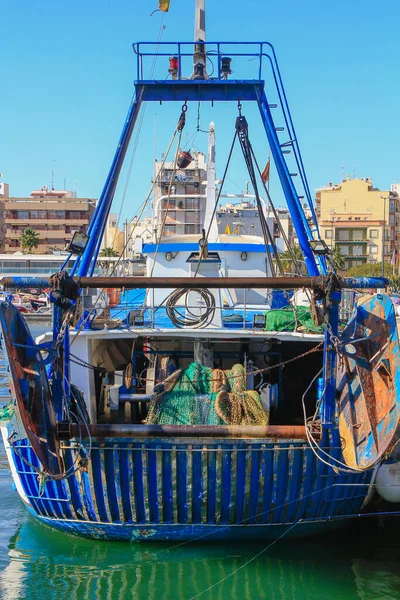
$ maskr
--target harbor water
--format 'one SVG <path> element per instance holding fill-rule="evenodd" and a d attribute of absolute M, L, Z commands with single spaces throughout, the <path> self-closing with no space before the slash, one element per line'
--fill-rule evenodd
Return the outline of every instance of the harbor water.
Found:
<path fill-rule="evenodd" d="M 222 599 L 253 600 L 261 599 L 282 600 L 376 599 L 389 600 L 400 599 L 400 527 L 395 518 L 388 520 L 366 518 L 328 535 L 305 539 L 282 539 L 272 543 L 214 543 L 202 540 L 188 543 L 150 543 L 100 542 L 82 539 L 59 533 L 37 522 L 28 512 L 13 489 L 11 476 L 2 447 L 0 453 L 0 600 L 120 600 L 131 599 L 164 600 Z M 39 333 L 43 325 L 39 323 L 33 332 Z"/>

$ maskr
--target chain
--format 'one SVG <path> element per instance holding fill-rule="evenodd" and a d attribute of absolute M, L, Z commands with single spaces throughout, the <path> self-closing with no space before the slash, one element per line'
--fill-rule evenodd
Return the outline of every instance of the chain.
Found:
<path fill-rule="evenodd" d="M 186 123 L 186 113 L 188 108 L 187 103 L 187 101 L 184 101 L 186 102 L 182 105 L 181 114 L 178 123 L 177 127 L 177 131 L 181 133 L 184 128 Z"/>
<path fill-rule="evenodd" d="M 252 375 L 267 372 L 273 369 L 286 366 L 288 364 L 312 354 L 323 350 L 323 342 L 320 342 L 319 344 L 310 350 L 305 352 L 304 353 L 282 362 L 262 369 L 258 369 L 249 373 L 246 373 L 246 375 Z"/>

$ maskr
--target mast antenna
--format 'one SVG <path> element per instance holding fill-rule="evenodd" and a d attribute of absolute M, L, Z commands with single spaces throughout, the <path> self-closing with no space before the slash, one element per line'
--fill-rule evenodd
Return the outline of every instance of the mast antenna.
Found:
<path fill-rule="evenodd" d="M 193 72 L 191 78 L 194 79 L 209 79 L 206 70 L 206 47 L 204 42 L 206 41 L 206 27 L 205 4 L 205 0 L 196 0 L 195 17 L 195 21 L 194 40 L 195 42 L 193 60 Z"/>

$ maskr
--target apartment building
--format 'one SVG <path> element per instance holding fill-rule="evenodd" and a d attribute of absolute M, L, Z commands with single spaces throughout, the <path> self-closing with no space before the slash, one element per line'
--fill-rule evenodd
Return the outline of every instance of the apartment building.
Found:
<path fill-rule="evenodd" d="M 22 250 L 20 240 L 21 235 L 27 227 L 32 228 L 37 234 L 39 238 L 39 245 L 31 251 L 38 254 L 47 254 L 56 251 L 64 250 L 76 231 L 86 233 L 88 226 L 96 205 L 96 199 L 82 198 L 77 198 L 75 193 L 70 191 L 49 189 L 45 186 L 38 190 L 32 191 L 30 197 L 23 198 L 9 197 L 9 186 L 3 186 L 0 195 L 0 247 L 2 253 L 14 253 Z"/>
<path fill-rule="evenodd" d="M 319 188 L 316 192 L 316 209 L 322 237 L 330 248 L 338 246 L 345 259 L 345 270 L 364 262 L 390 262 L 394 251 L 399 249 L 399 243 L 397 229 L 400 217 L 400 206 L 399 197 L 394 186 L 389 190 L 381 190 L 374 187 L 371 178 L 360 179 L 348 177 L 340 183 Z"/>
<path fill-rule="evenodd" d="M 154 213 L 156 217 L 157 236 L 162 231 L 162 237 L 175 236 L 191 234 L 200 234 L 205 215 L 207 172 L 205 155 L 200 152 L 192 152 L 193 159 L 188 167 L 174 171 L 173 163 L 165 163 L 160 172 L 161 163 L 155 160 L 155 174 L 158 175 L 154 190 Z"/>

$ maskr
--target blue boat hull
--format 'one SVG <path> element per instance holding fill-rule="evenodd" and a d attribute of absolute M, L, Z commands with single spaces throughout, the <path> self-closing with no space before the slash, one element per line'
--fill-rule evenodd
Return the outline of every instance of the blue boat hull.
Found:
<path fill-rule="evenodd" d="M 9 455 L 13 462 L 13 473 L 17 489 L 31 512 L 45 524 L 75 535 L 95 539 L 137 541 L 146 540 L 186 540 L 273 539 L 285 535 L 304 536 L 320 532 L 359 512 L 367 493 L 372 471 L 362 473 L 336 472 L 318 459 L 307 443 L 297 440 L 281 440 L 147 439 L 138 441 L 116 438 L 94 441 L 86 471 L 78 471 L 65 479 L 40 481 L 35 468 L 40 465 L 27 440 L 22 438 L 9 447 Z M 340 458 L 341 453 L 337 428 L 325 429 L 322 445 L 331 457 Z M 72 442 L 62 445 L 63 459 L 68 470 L 82 457 Z"/>

